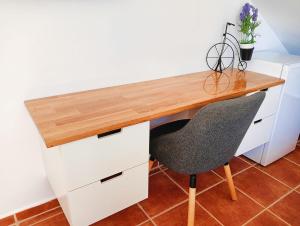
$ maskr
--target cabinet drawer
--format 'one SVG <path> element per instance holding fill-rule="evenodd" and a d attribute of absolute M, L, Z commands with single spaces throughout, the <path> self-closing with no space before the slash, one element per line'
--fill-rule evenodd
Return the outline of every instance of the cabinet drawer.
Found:
<path fill-rule="evenodd" d="M 64 202 L 64 212 L 70 224 L 76 226 L 84 226 L 89 225 L 106 217 L 130 206 L 148 197 L 148 165 L 147 163 L 122 172 L 122 175 L 113 178 L 102 183 L 99 181 L 73 191 L 68 193 L 60 202 Z"/>
<path fill-rule="evenodd" d="M 283 86 L 275 86 L 277 87 L 272 87 L 267 90 L 266 92 L 266 96 L 264 100 L 255 117 L 255 120 L 262 119 L 267 117 L 276 113 L 279 103 L 280 95 L 282 87 Z"/>
<path fill-rule="evenodd" d="M 265 118 L 258 121 L 254 120 L 248 129 L 245 136 L 238 149 L 235 155 L 236 156 L 238 156 L 259 146 L 269 141 L 272 130 L 273 125 L 275 116 L 271 116 L 266 118 Z"/>
<path fill-rule="evenodd" d="M 70 191 L 82 186 L 92 183 L 100 179 L 141 164 L 148 161 L 149 153 L 149 122 L 146 122 L 124 128 L 119 132 L 104 136 L 101 137 L 95 136 L 61 146 L 60 152 L 61 152 L 62 165 L 64 166 L 65 177 L 67 190 Z"/>

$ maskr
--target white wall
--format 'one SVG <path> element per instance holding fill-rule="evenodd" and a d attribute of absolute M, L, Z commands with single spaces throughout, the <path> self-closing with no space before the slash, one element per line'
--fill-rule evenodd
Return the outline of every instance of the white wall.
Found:
<path fill-rule="evenodd" d="M 284 0 L 286 1 L 278 0 L 252 0 L 257 6 L 264 16 L 266 20 L 270 25 L 273 30 L 290 54 L 300 55 L 300 25 L 299 27 L 300 15 L 299 13 L 300 9 L 300 0 Z"/>
<path fill-rule="evenodd" d="M 242 2 L 238 0 L 221 1 L 217 0 L 205 1 L 193 0 L 43 0 L 0 0 L 0 74 L 1 78 L 0 99 L 1 104 L 0 131 L 1 138 L 0 143 L 0 217 L 53 198 L 53 194 L 47 182 L 43 166 L 39 144 L 39 136 L 22 102 L 27 99 L 75 91 L 157 78 L 172 75 L 197 71 L 206 70 L 205 59 L 206 52 L 211 44 L 220 40 L 226 21 L 236 21 Z"/>

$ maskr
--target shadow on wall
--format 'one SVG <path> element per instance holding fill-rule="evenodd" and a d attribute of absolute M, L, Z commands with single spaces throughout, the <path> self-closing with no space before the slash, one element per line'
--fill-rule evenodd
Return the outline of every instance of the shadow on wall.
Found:
<path fill-rule="evenodd" d="M 259 9 L 268 23 L 284 46 L 290 54 L 300 55 L 300 30 L 299 26 L 300 16 L 299 12 L 300 10 L 300 1 L 296 0 L 284 0 L 286 1 L 278 0 L 273 0 L 271 6 L 269 0 L 253 0 L 253 2 Z"/>

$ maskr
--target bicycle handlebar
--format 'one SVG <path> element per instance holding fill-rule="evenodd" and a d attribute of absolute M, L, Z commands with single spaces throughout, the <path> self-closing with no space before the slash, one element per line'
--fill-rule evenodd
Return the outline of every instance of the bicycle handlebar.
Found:
<path fill-rule="evenodd" d="M 227 22 L 227 25 L 234 26 L 235 26 L 235 24 Z"/>

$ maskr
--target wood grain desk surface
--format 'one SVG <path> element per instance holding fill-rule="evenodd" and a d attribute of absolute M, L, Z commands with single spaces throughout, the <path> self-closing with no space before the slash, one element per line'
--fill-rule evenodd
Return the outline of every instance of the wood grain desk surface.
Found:
<path fill-rule="evenodd" d="M 158 118 L 199 107 L 217 101 L 236 97 L 284 83 L 284 80 L 248 71 L 242 72 L 235 70 L 228 70 L 221 74 L 211 71 L 189 74 L 130 84 L 112 87 L 67 94 L 25 101 L 25 103 L 45 143 L 48 148 L 102 133 Z"/>

